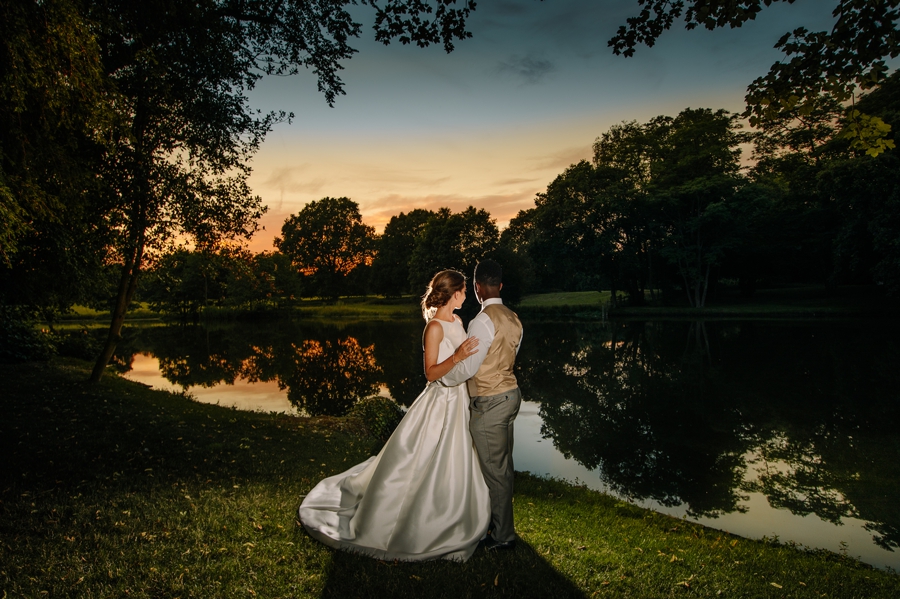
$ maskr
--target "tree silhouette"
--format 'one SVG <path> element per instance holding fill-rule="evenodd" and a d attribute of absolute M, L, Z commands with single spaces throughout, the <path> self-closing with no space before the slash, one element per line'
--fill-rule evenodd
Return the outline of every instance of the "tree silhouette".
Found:
<path fill-rule="evenodd" d="M 310 202 L 298 213 L 288 218 L 282 227 L 282 236 L 275 240 L 276 247 L 284 254 L 290 257 L 294 265 L 300 272 L 313 278 L 316 293 L 332 299 L 337 298 L 345 289 L 345 279 L 354 269 L 371 262 L 374 254 L 374 229 L 362 223 L 357 203 L 345 197 L 337 198 L 326 197 L 320 200 Z"/>

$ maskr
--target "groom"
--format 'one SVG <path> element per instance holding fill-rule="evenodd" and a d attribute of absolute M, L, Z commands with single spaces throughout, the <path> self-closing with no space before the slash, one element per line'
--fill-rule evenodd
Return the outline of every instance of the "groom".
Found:
<path fill-rule="evenodd" d="M 466 380 L 471 399 L 469 427 L 490 494 L 491 510 L 491 531 L 485 542 L 487 550 L 514 549 L 516 537 L 513 520 L 513 423 L 519 411 L 522 396 L 512 369 L 523 337 L 523 328 L 517 315 L 504 305 L 500 296 L 502 285 L 502 269 L 497 262 L 487 259 L 477 263 L 474 277 L 476 297 L 482 305 L 482 310 L 469 324 L 468 335 L 479 339 L 476 353 L 460 362 L 444 379 L 448 384 L 458 384 Z"/>

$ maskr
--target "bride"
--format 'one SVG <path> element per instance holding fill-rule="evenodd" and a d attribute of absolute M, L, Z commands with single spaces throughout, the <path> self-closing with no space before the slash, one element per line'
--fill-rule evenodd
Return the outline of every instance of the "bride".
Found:
<path fill-rule="evenodd" d="M 342 473 L 320 481 L 304 499 L 299 509 L 299 519 L 311 536 L 332 547 L 366 554 L 381 559 L 414 561 L 440 558 L 464 561 L 468 559 L 486 533 L 490 520 L 490 500 L 468 429 L 469 401 L 466 385 L 446 386 L 440 381 L 458 362 L 475 353 L 477 338 L 467 339 L 460 319 L 452 312 L 461 306 L 466 296 L 465 277 L 456 270 L 444 270 L 434 276 L 422 300 L 422 310 L 427 322 L 424 333 L 424 366 L 428 385 L 411 406 L 380 453 Z"/>

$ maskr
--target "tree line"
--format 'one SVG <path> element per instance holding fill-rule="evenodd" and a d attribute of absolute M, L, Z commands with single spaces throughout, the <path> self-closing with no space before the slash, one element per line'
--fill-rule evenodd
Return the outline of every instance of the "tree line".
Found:
<path fill-rule="evenodd" d="M 839 104 L 822 97 L 813 111 L 785 110 L 751 133 L 743 129 L 739 117 L 723 110 L 687 109 L 673 117 L 659 116 L 645 123 L 626 122 L 613 126 L 594 141 L 593 158 L 571 165 L 501 232 L 487 210 L 470 207 L 460 212 L 418 208 L 392 216 L 381 235 L 363 223 L 358 204 L 346 197 L 315 200 L 285 221 L 273 251 L 254 255 L 239 249 L 179 251 L 164 256 L 152 269 L 143 297 L 160 305 L 177 305 L 182 312 L 210 304 L 251 307 L 259 301 L 282 306 L 302 298 L 376 294 L 393 297 L 421 293 L 430 277 L 441 268 L 456 268 L 470 274 L 478 260 L 492 256 L 507 267 L 506 298 L 514 304 L 522 295 L 543 290 L 609 290 L 634 306 L 653 300 L 704 307 L 724 283 L 750 297 L 759 286 L 802 284 L 875 284 L 900 297 L 900 164 L 894 148 L 875 154 L 855 148 L 846 136 L 847 124 Z M 856 105 L 890 125 L 889 141 L 900 124 L 900 75 L 898 71 Z"/>
<path fill-rule="evenodd" d="M 877 283 L 894 296 L 900 296 L 900 163 L 892 142 L 900 123 L 900 73 L 895 72 L 873 91 L 855 101 L 857 109 L 878 118 L 887 129 L 885 150 L 855 146 L 853 126 L 840 103 L 822 95 L 814 106 L 784 109 L 759 121 L 755 131 L 743 130 L 738 116 L 722 110 L 687 109 L 674 117 L 660 116 L 645 123 L 629 122 L 614 126 L 595 141 L 593 158 L 571 166 L 538 195 L 533 208 L 520 212 L 503 235 L 509 245 L 528 258 L 537 288 L 603 288 L 623 292 L 631 304 L 639 305 L 659 291 L 664 298 L 704 307 L 720 281 L 732 283 L 750 296 L 759 285 L 813 283 L 828 285 Z"/>
<path fill-rule="evenodd" d="M 185 317 L 198 315 L 205 305 L 248 309 L 267 306 L 283 307 L 294 305 L 302 298 L 321 298 L 331 302 L 342 296 L 361 296 L 375 294 L 391 297 L 422 293 L 427 283 L 437 270 L 455 268 L 470 274 L 479 260 L 491 256 L 509 262 L 514 256 L 500 248 L 500 232 L 487 210 L 470 207 L 454 214 L 448 207 L 436 210 L 416 209 L 392 217 L 381 235 L 363 223 L 358 204 L 350 199 L 325 197 L 311 202 L 284 222 L 280 236 L 275 239 L 275 250 L 254 254 L 240 247 L 230 246 L 196 249 L 179 248 L 162 256 L 149 271 L 137 297 L 159 310 L 180 314 Z"/>

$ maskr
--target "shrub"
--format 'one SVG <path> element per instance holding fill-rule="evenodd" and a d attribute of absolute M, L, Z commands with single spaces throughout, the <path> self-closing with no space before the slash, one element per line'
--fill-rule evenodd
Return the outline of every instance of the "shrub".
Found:
<path fill-rule="evenodd" d="M 90 361 L 95 359 L 101 351 L 101 345 L 98 339 L 89 333 L 85 328 L 80 331 L 65 333 L 60 335 L 57 342 L 57 351 L 60 356 L 65 356 Z"/>
<path fill-rule="evenodd" d="M 36 360 L 44 361 L 49 360 L 55 352 L 55 348 L 52 337 L 49 333 L 38 329 L 28 320 L 22 317 L 13 310 L 5 309 L 0 309 L 0 363 L 15 363 Z"/>
<path fill-rule="evenodd" d="M 404 415 L 402 408 L 391 399 L 379 396 L 373 396 L 361 400 L 354 405 L 348 414 L 349 417 L 357 420 L 368 435 L 379 440 L 384 441 L 388 439 Z"/>

